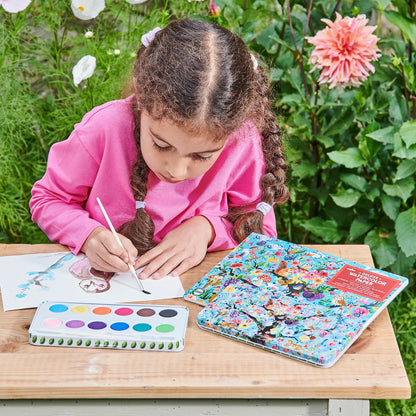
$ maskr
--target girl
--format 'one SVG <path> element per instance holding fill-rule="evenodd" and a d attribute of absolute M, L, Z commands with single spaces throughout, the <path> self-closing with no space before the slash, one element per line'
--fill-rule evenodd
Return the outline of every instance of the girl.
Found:
<path fill-rule="evenodd" d="M 179 275 L 202 261 L 206 252 L 232 248 L 253 231 L 276 237 L 276 223 L 272 205 L 286 200 L 288 196 L 285 180 L 286 165 L 279 134 L 268 96 L 268 83 L 256 61 L 240 38 L 220 26 L 200 21 L 178 20 L 159 31 L 155 30 L 143 37 L 134 68 L 134 94 L 126 99 L 106 103 L 87 113 L 68 139 L 52 146 L 45 176 L 33 186 L 31 204 L 32 217 L 52 240 L 68 246 L 73 253 L 85 252 L 95 269 L 105 271 L 127 271 L 127 261 L 137 268 L 145 266 L 139 276 L 158 278 L 168 274 Z M 121 237 L 125 250 L 119 247 L 110 231 L 96 201 L 96 196 L 100 198 Z"/>

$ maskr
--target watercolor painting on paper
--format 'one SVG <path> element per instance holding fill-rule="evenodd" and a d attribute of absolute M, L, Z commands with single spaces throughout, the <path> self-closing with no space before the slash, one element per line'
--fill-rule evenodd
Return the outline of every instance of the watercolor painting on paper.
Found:
<path fill-rule="evenodd" d="M 0 285 L 4 311 L 37 307 L 43 301 L 52 300 L 72 302 L 130 302 L 174 298 L 183 296 L 184 290 L 178 277 L 167 276 L 159 280 L 146 279 L 143 284 L 150 295 L 145 294 L 138 288 L 137 283 L 129 273 L 105 273 L 97 271 L 90 267 L 88 260 L 84 255 L 75 256 L 68 252 L 31 254 L 24 255 L 0 257 Z"/>

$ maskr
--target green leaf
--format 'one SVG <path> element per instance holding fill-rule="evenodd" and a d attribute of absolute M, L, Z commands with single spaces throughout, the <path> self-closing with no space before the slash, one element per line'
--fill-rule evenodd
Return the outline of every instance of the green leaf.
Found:
<path fill-rule="evenodd" d="M 397 131 L 397 130 L 398 129 L 393 126 L 388 126 L 390 127 L 383 128 L 372 132 L 366 135 L 368 137 L 376 141 L 384 143 L 393 143 L 393 139 L 394 135 Z"/>
<path fill-rule="evenodd" d="M 409 209 L 399 214 L 396 221 L 395 228 L 398 244 L 406 256 L 411 256 L 416 255 L 416 206 L 414 206 Z"/>
<path fill-rule="evenodd" d="M 323 144 L 325 148 L 326 149 L 333 146 L 334 145 L 334 141 L 332 137 L 327 136 L 323 135 L 317 135 L 316 138 L 316 140 Z"/>
<path fill-rule="evenodd" d="M 386 9 L 389 5 L 391 1 L 392 0 L 373 0 L 373 1 L 376 5 L 377 8 L 380 12 L 386 10 Z"/>
<path fill-rule="evenodd" d="M 352 168 L 352 169 L 360 167 L 366 163 L 366 162 L 362 157 L 361 153 L 358 148 L 349 148 L 343 151 L 333 151 L 328 153 L 328 156 L 331 160 L 348 168 Z"/>
<path fill-rule="evenodd" d="M 389 22 L 398 27 L 401 31 L 404 36 L 412 43 L 415 48 L 416 46 L 416 25 L 412 23 L 409 19 L 394 11 L 384 11 L 384 13 Z"/>
<path fill-rule="evenodd" d="M 376 156 L 379 151 L 386 144 L 378 142 L 367 137 L 361 137 L 359 142 L 358 147 L 361 153 L 366 160 L 369 160 Z"/>
<path fill-rule="evenodd" d="M 407 118 L 407 112 L 406 103 L 405 99 L 402 94 L 397 92 L 392 94 L 389 101 L 389 115 L 392 123 L 396 125 L 401 125 Z"/>
<path fill-rule="evenodd" d="M 360 198 L 362 194 L 361 193 L 350 188 L 351 189 L 344 190 L 340 190 L 336 195 L 332 194 L 330 194 L 331 197 L 337 206 L 339 206 L 343 208 L 350 208 L 352 207 L 357 203 Z"/>
<path fill-rule="evenodd" d="M 414 270 L 414 266 L 416 261 L 416 255 L 414 256 L 407 257 L 402 251 L 398 251 L 398 255 L 395 263 L 390 266 L 391 271 L 396 274 L 403 276 L 410 275 L 411 271 Z M 414 300 L 416 301 L 416 297 Z"/>
<path fill-rule="evenodd" d="M 302 179 L 309 176 L 314 176 L 319 168 L 316 165 L 309 161 L 305 160 L 306 161 L 303 161 L 299 164 L 294 164 L 291 166 L 292 174 L 300 179 Z"/>
<path fill-rule="evenodd" d="M 353 241 L 367 232 L 373 225 L 372 223 L 368 221 L 368 219 L 360 217 L 354 219 L 351 225 L 349 235 L 350 239 Z"/>
<path fill-rule="evenodd" d="M 278 48 L 277 47 L 276 41 L 272 38 L 272 36 L 276 37 L 276 23 L 273 23 L 270 25 L 257 36 L 256 39 L 257 43 L 265 48 L 268 53 L 274 54 L 276 53 Z"/>
<path fill-rule="evenodd" d="M 316 217 L 312 219 L 305 221 L 302 225 L 306 230 L 311 232 L 311 233 L 320 237 L 326 242 L 335 243 L 337 242 L 342 238 L 338 231 L 338 226 L 336 220 L 326 220 L 326 221 L 321 218 Z"/>
<path fill-rule="evenodd" d="M 329 136 L 338 134 L 348 130 L 353 122 L 355 115 L 354 111 L 352 111 L 352 106 L 344 106 L 340 113 L 335 115 L 331 119 L 331 121 L 327 127 L 325 131 L 325 135 Z"/>
<path fill-rule="evenodd" d="M 405 143 L 407 148 L 408 148 L 413 145 L 416 144 L 416 120 L 415 120 L 404 122 L 399 131 L 399 132 L 402 139 Z"/>
<path fill-rule="evenodd" d="M 358 175 L 345 173 L 346 174 L 341 174 L 341 180 L 345 183 L 362 192 L 365 192 L 367 187 L 367 183 L 366 179 L 361 176 Z"/>
<path fill-rule="evenodd" d="M 395 181 L 406 178 L 412 175 L 416 172 L 416 160 L 410 160 L 406 159 L 401 162 L 398 167 L 397 170 L 395 177 Z"/>
<path fill-rule="evenodd" d="M 383 210 L 388 217 L 394 221 L 395 221 L 399 212 L 401 203 L 400 199 L 395 198 L 387 195 L 382 195 L 381 199 L 382 205 Z"/>
<path fill-rule="evenodd" d="M 394 134 L 394 149 L 393 156 L 403 159 L 415 159 L 416 157 L 416 145 L 413 145 L 408 148 L 405 145 L 399 133 Z"/>
<path fill-rule="evenodd" d="M 279 68 L 273 68 L 272 67 L 270 76 L 272 81 L 280 81 L 281 78 L 284 72 L 283 69 Z M 300 103 L 300 98 L 299 101 Z M 294 95 L 296 95 L 295 93 Z"/>
<path fill-rule="evenodd" d="M 383 184 L 383 189 L 386 194 L 393 197 L 397 197 L 401 198 L 405 203 L 409 197 L 414 193 L 415 187 L 415 181 L 413 177 L 409 177 L 398 181 L 394 184 L 391 185 L 387 184 Z"/>
<path fill-rule="evenodd" d="M 285 104 L 287 103 L 294 104 L 298 104 L 302 102 L 302 98 L 299 94 L 295 93 L 291 94 L 289 94 L 283 95 L 281 99 L 279 101 L 279 105 Z"/>
<path fill-rule="evenodd" d="M 374 186 L 366 193 L 367 200 L 368 199 L 373 202 L 374 202 L 374 200 L 380 196 L 380 191 L 378 187 Z"/>
<path fill-rule="evenodd" d="M 396 260 L 398 252 L 398 247 L 394 237 L 394 235 L 386 234 L 377 232 L 376 230 L 371 230 L 368 234 L 365 239 L 365 244 L 369 245 L 372 253 L 375 258 L 379 268 L 384 268 L 394 263 Z"/>

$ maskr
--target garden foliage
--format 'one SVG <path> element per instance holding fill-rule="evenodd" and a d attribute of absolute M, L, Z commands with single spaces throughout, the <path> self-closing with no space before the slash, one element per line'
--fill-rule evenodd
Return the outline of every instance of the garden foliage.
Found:
<path fill-rule="evenodd" d="M 279 235 L 291 241 L 337 243 L 365 243 L 370 245 L 378 267 L 389 268 L 398 274 L 409 274 L 414 267 L 416 256 L 416 90 L 415 71 L 416 23 L 408 1 L 347 1 L 335 3 L 324 0 L 315 0 L 309 3 L 301 0 L 276 2 L 256 1 L 244 10 L 244 2 L 216 2 L 224 8 L 220 19 L 234 30 L 238 30 L 271 69 L 277 112 L 285 129 L 291 198 L 289 204 L 278 208 Z M 305 36 L 312 36 L 324 28 L 323 18 L 334 20 L 336 11 L 343 16 L 366 15 L 377 26 L 378 45 L 382 55 L 374 64 L 376 72 L 358 87 L 339 89 L 329 89 L 327 84 L 317 84 L 319 73 L 311 72 L 314 66 L 307 63 L 314 47 L 305 40 Z"/>

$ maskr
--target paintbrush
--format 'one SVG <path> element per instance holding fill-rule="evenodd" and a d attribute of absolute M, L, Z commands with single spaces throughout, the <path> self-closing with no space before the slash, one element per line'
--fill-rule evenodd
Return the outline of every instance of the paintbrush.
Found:
<path fill-rule="evenodd" d="M 107 222 L 114 237 L 119 245 L 125 250 L 123 245 L 106 211 L 99 198 L 97 196 L 97 201 L 104 216 Z M 151 293 L 145 290 L 141 281 L 137 275 L 135 270 L 132 264 L 131 263 L 127 263 L 128 266 L 132 275 L 138 284 L 143 293 L 147 294 Z"/>

